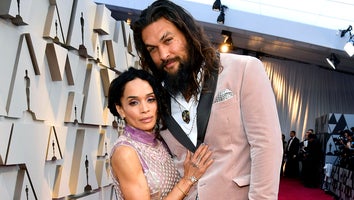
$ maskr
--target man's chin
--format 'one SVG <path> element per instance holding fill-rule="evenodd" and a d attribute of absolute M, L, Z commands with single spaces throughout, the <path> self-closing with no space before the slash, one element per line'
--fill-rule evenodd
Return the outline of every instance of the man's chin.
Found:
<path fill-rule="evenodd" d="M 178 67 L 164 67 L 164 70 L 168 75 L 172 76 L 176 76 L 177 75 L 179 70 L 178 71 Z"/>

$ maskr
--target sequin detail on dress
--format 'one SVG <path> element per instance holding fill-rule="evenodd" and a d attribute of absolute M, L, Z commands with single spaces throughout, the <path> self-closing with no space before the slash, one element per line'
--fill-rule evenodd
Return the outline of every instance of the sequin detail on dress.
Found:
<path fill-rule="evenodd" d="M 129 146 L 135 149 L 139 157 L 146 178 L 150 189 L 151 199 L 154 200 L 160 200 L 167 196 L 167 194 L 171 191 L 175 184 L 179 181 L 180 177 L 171 157 L 162 142 L 156 139 L 155 140 L 155 136 L 128 126 L 126 126 L 124 133 L 118 138 L 113 147 L 111 152 L 111 156 L 117 147 L 124 145 Z M 124 198 L 121 191 L 119 187 L 119 181 L 113 174 L 110 169 L 113 180 L 115 187 L 117 198 L 123 200 Z"/>

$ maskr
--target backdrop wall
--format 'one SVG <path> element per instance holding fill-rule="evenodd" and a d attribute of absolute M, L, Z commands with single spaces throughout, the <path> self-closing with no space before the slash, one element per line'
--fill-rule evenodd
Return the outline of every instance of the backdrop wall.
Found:
<path fill-rule="evenodd" d="M 0 199 L 112 199 L 113 193 L 108 167 L 108 153 L 118 135 L 111 125 L 114 119 L 107 109 L 107 92 L 110 81 L 117 76 L 116 72 L 125 70 L 129 66 L 136 66 L 136 54 L 133 48 L 132 32 L 127 24 L 113 19 L 109 10 L 103 5 L 98 5 L 91 0 L 56 1 L 50 0 L 31 0 L 27 1 L 4 0 L 0 1 L 0 60 L 1 64 L 0 83 Z"/>

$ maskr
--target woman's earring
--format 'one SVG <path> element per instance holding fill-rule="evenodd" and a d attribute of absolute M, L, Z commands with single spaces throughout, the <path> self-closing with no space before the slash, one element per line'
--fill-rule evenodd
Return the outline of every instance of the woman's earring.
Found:
<path fill-rule="evenodd" d="M 116 116 L 114 116 L 114 121 L 112 123 L 113 128 L 116 129 L 118 128 L 118 123 L 116 119 Z"/>
<path fill-rule="evenodd" d="M 118 134 L 119 136 L 122 135 L 125 127 L 125 120 L 121 118 L 118 118 Z"/>

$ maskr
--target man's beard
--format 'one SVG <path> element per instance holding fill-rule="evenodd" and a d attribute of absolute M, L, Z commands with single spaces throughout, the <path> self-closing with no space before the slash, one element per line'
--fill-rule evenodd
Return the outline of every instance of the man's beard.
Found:
<path fill-rule="evenodd" d="M 177 72 L 173 74 L 168 74 L 168 73 L 164 71 L 164 75 L 163 79 L 164 79 L 165 88 L 173 95 L 177 95 L 180 91 L 182 94 L 187 91 L 188 88 L 193 80 L 193 76 L 192 67 L 189 62 L 181 62 L 181 60 L 180 59 L 180 64 Z"/>

